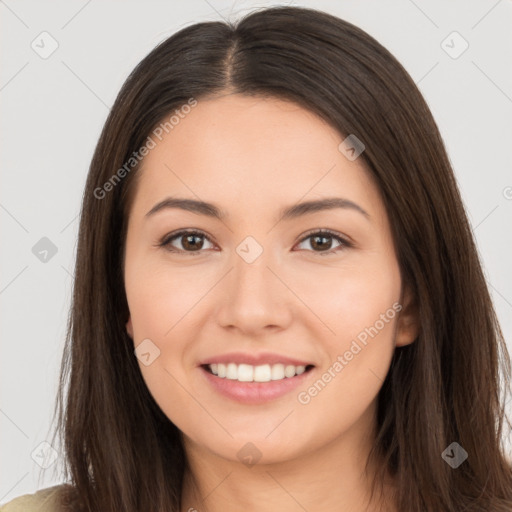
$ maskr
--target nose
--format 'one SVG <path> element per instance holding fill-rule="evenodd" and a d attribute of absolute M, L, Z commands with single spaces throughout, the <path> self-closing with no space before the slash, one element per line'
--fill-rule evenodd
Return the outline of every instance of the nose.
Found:
<path fill-rule="evenodd" d="M 224 278 L 219 293 L 219 306 L 217 310 L 217 320 L 221 326 L 236 329 L 246 334 L 255 336 L 271 329 L 275 330 L 284 329 L 290 324 L 292 316 L 292 309 L 298 305 L 293 305 L 293 294 L 287 287 L 278 265 L 271 257 L 270 252 L 265 250 L 253 261 L 240 250 L 234 254 L 230 261 L 232 269 Z"/>

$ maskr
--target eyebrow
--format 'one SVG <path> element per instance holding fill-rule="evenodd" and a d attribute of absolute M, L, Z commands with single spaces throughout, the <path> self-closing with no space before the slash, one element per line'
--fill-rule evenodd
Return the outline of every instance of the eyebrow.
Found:
<path fill-rule="evenodd" d="M 335 197 L 330 197 L 321 199 L 303 202 L 285 208 L 280 211 L 278 221 L 294 219 L 304 215 L 325 210 L 329 210 L 337 208 L 350 209 L 359 212 L 369 220 L 370 216 L 364 209 L 354 202 L 347 199 Z M 167 197 L 153 206 L 146 214 L 145 217 L 150 217 L 160 211 L 170 208 L 176 208 L 207 216 L 218 219 L 222 221 L 228 217 L 227 213 L 211 203 L 187 198 Z"/>

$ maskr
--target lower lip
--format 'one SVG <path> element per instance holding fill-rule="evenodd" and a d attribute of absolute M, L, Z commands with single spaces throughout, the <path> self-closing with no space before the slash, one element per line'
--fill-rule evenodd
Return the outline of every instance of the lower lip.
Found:
<path fill-rule="evenodd" d="M 240 403 L 256 405 L 265 403 L 278 398 L 290 392 L 296 388 L 308 378 L 314 368 L 293 377 L 267 382 L 240 382 L 236 380 L 221 378 L 211 373 L 202 366 L 199 368 L 213 388 L 222 395 Z"/>

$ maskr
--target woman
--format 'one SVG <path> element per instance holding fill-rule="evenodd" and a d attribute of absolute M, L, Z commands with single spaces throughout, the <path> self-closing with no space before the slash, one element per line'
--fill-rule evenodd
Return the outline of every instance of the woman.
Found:
<path fill-rule="evenodd" d="M 509 390 L 510 363 L 477 255 L 470 228 L 442 140 L 429 109 L 411 78 L 393 56 L 364 31 L 327 13 L 290 7 L 258 10 L 235 24 L 201 23 L 183 29 L 156 47 L 132 72 L 116 100 L 96 148 L 87 181 L 80 224 L 73 302 L 58 403 L 58 425 L 66 454 L 67 484 L 25 498 L 24 511 L 45 500 L 46 510 L 157 511 L 304 510 L 405 511 L 508 511 L 512 509 L 512 469 L 499 444 L 507 421 L 500 392 L 500 377 Z M 15 511 L 16 499 L 3 510 Z"/>

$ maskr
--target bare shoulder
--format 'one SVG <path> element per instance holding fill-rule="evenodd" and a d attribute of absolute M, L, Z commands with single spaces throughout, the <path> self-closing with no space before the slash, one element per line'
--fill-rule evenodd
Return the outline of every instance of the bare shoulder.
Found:
<path fill-rule="evenodd" d="M 69 486 L 66 484 L 60 484 L 54 486 L 41 489 L 33 493 L 19 496 L 0 506 L 0 512 L 60 512 L 60 500 L 62 491 Z"/>

